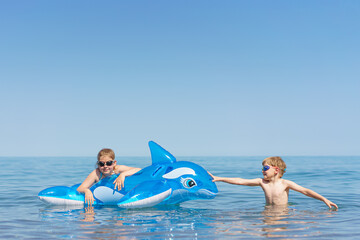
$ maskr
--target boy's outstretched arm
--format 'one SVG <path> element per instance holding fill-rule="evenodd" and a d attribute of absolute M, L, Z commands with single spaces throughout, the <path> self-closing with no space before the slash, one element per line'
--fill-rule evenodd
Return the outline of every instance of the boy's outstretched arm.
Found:
<path fill-rule="evenodd" d="M 331 209 L 333 205 L 337 210 L 338 208 L 338 206 L 337 205 L 321 195 L 312 190 L 305 188 L 291 181 L 287 180 L 286 180 L 290 189 L 297 191 L 305 195 L 322 201 Z"/>
<path fill-rule="evenodd" d="M 208 172 L 211 177 L 213 178 L 213 182 L 215 182 L 219 181 L 231 184 L 241 185 L 250 186 L 260 186 L 261 180 L 260 178 L 254 179 L 248 179 L 236 178 L 218 177 L 213 175 L 209 172 Z"/>

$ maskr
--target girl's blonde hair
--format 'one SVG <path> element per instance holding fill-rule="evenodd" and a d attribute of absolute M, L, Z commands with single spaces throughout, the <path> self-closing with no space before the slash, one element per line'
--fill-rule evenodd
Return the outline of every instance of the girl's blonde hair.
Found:
<path fill-rule="evenodd" d="M 114 160 L 115 158 L 115 154 L 113 150 L 108 148 L 103 148 L 105 149 L 100 150 L 97 156 L 97 160 L 100 161 L 100 158 L 103 156 L 108 156 L 112 159 Z"/>
<path fill-rule="evenodd" d="M 264 159 L 262 163 L 262 165 L 267 165 L 279 168 L 280 170 L 279 175 L 280 173 L 280 177 L 282 177 L 286 170 L 286 165 L 282 158 L 278 156 L 273 156 L 275 157 L 269 157 Z"/>

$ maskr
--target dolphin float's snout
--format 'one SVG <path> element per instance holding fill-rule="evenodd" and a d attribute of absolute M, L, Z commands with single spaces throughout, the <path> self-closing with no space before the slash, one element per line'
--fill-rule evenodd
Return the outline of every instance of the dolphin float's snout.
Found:
<path fill-rule="evenodd" d="M 80 205 L 84 204 L 84 195 L 78 193 L 75 189 L 64 186 L 56 186 L 58 187 L 53 187 L 47 188 L 39 192 L 38 196 L 40 200 L 44 202 L 56 205 Z"/>

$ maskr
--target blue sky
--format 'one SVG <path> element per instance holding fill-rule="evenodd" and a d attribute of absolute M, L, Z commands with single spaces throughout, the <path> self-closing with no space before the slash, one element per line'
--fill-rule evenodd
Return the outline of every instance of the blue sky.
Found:
<path fill-rule="evenodd" d="M 0 1 L 0 112 L 0 156 L 95 156 L 102 147 L 112 147 L 118 156 L 149 156 L 147 141 L 154 140 L 177 156 L 318 155 L 360 155 L 360 76 L 360 1 L 213 1 L 209 0 L 189 1 L 23 1 Z"/>

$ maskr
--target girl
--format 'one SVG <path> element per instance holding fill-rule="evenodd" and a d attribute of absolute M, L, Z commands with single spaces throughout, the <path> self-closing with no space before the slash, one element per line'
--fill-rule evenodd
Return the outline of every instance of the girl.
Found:
<path fill-rule="evenodd" d="M 97 164 L 97 168 L 89 174 L 82 184 L 77 188 L 77 191 L 85 194 L 85 204 L 92 205 L 94 201 L 93 193 L 90 191 L 90 187 L 95 183 L 99 181 L 104 178 L 113 174 L 120 174 L 113 183 L 115 184 L 114 189 L 118 188 L 119 192 L 124 185 L 125 177 L 130 176 L 142 169 L 138 168 L 130 167 L 123 165 L 116 165 L 115 154 L 113 150 L 105 148 L 101 150 L 98 154 L 97 159 L 98 159 Z"/>

